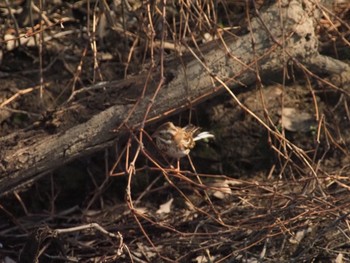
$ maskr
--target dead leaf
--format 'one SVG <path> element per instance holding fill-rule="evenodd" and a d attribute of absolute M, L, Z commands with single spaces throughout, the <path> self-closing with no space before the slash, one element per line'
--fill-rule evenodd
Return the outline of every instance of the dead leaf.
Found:
<path fill-rule="evenodd" d="M 312 228 L 310 226 L 309 228 L 298 231 L 296 234 L 289 239 L 289 242 L 293 244 L 298 244 L 302 241 L 306 234 L 307 234 L 311 232 L 312 232 Z"/>
<path fill-rule="evenodd" d="M 307 132 L 311 130 L 313 126 L 314 126 L 318 125 L 315 119 L 310 113 L 304 112 L 301 111 L 295 108 L 283 108 L 282 113 L 282 124 L 285 129 L 289 131 L 296 132 Z"/>
<path fill-rule="evenodd" d="M 163 213 L 167 214 L 170 213 L 171 209 L 171 205 L 174 200 L 172 197 L 170 200 L 165 203 L 159 206 L 161 207 L 156 211 L 157 214 L 161 214 Z"/>
<path fill-rule="evenodd" d="M 215 197 L 222 200 L 223 199 L 231 195 L 232 193 L 232 189 L 231 191 L 230 185 L 234 185 L 238 183 L 234 180 L 229 180 L 225 179 L 227 180 L 218 180 L 214 182 L 209 186 L 216 189 L 211 189 L 210 194 Z"/>

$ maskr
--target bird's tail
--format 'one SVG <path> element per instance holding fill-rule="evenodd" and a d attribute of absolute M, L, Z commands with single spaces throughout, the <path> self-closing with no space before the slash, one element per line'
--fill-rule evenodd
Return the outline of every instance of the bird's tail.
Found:
<path fill-rule="evenodd" d="M 197 135 L 196 136 L 194 139 L 194 141 L 196 141 L 209 138 L 214 138 L 216 137 L 212 134 L 206 131 L 202 132 Z"/>

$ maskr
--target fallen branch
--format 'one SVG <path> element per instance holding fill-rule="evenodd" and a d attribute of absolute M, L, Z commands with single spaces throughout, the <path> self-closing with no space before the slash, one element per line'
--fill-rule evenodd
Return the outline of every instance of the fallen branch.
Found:
<path fill-rule="evenodd" d="M 214 78 L 218 78 L 234 89 L 240 86 L 253 84 L 259 76 L 267 76 L 279 71 L 291 61 L 301 66 L 305 64 L 308 69 L 346 76 L 345 72 L 349 75 L 350 67 L 342 62 L 322 56 L 318 53 L 318 42 L 315 29 L 317 19 L 315 9 L 310 0 L 308 8 L 303 7 L 301 1 L 293 0 L 287 5 L 279 6 L 279 2 L 271 6 L 257 17 L 251 20 L 250 33 L 244 36 L 236 38 L 230 37 L 216 40 L 204 47 L 199 54 L 187 46 L 191 58 L 178 58 L 166 64 L 164 68 L 164 83 L 155 99 L 152 98 L 160 80 L 160 74 L 153 69 L 146 75 L 142 75 L 118 82 L 100 83 L 88 88 L 92 90 L 102 88 L 107 92 L 112 89 L 119 91 L 109 98 L 112 106 L 92 116 L 85 116 L 87 121 L 80 123 L 70 123 L 64 116 L 65 109 L 61 109 L 54 113 L 55 118 L 60 120 L 56 134 L 49 134 L 44 130 L 27 130 L 14 133 L 0 139 L 1 158 L 0 169 L 0 196 L 34 181 L 48 172 L 74 159 L 105 148 L 112 145 L 113 141 L 127 132 L 127 128 L 138 129 L 144 122 L 148 123 L 165 118 L 171 114 L 201 102 L 223 92 L 223 88 Z M 74 96 L 71 103 L 67 107 L 79 115 L 80 111 L 84 106 L 74 101 Z M 150 112 L 144 116 L 150 106 Z"/>

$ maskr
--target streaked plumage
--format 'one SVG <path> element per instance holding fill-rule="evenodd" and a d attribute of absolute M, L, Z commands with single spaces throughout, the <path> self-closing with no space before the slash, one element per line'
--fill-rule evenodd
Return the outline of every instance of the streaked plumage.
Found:
<path fill-rule="evenodd" d="M 168 122 L 161 125 L 155 132 L 152 136 L 155 140 L 156 144 L 160 151 L 161 151 L 168 156 L 174 158 L 181 158 L 189 154 L 190 150 L 195 146 L 195 141 L 207 138 L 212 138 L 215 136 L 207 132 L 203 132 L 194 137 L 195 134 L 200 128 L 190 124 L 183 128 L 175 126 L 172 122 Z"/>

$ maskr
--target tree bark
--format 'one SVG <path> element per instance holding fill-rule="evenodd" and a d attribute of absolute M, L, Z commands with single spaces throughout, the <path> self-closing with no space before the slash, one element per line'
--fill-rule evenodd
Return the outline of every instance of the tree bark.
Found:
<path fill-rule="evenodd" d="M 112 145 L 113 141 L 127 132 L 126 126 L 137 130 L 146 119 L 146 124 L 163 119 L 169 115 L 224 92 L 224 88 L 217 80 L 221 80 L 233 89 L 239 86 L 253 84 L 258 76 L 268 76 L 279 71 L 290 62 L 303 64 L 312 70 L 326 72 L 330 74 L 342 74 L 350 72 L 349 66 L 339 61 L 332 59 L 330 64 L 326 62 L 327 58 L 318 54 L 318 42 L 315 30 L 318 13 L 317 9 L 309 1 L 309 6 L 303 6 L 302 1 L 293 0 L 288 3 L 279 5 L 279 1 L 251 20 L 250 31 L 247 35 L 235 38 L 231 37 L 216 40 L 204 47 L 202 51 L 194 57 L 194 52 L 189 50 L 191 59 L 185 58 L 177 58 L 165 64 L 163 84 L 154 98 L 161 77 L 158 71 L 151 72 L 125 80 L 106 83 L 100 83 L 90 89 L 102 87 L 108 92 L 113 89 L 119 91 L 110 98 L 109 102 L 112 106 L 92 116 L 84 115 L 85 121 L 81 123 L 69 122 L 60 108 L 53 115 L 61 122 L 55 134 L 50 134 L 44 129 L 20 131 L 0 139 L 0 196 L 32 182 L 52 170 L 74 159 L 99 150 Z M 67 107 L 79 115 L 84 106 L 78 102 L 71 102 Z M 150 106 L 149 114 L 145 115 Z M 320 65 L 320 61 L 325 64 Z"/>

